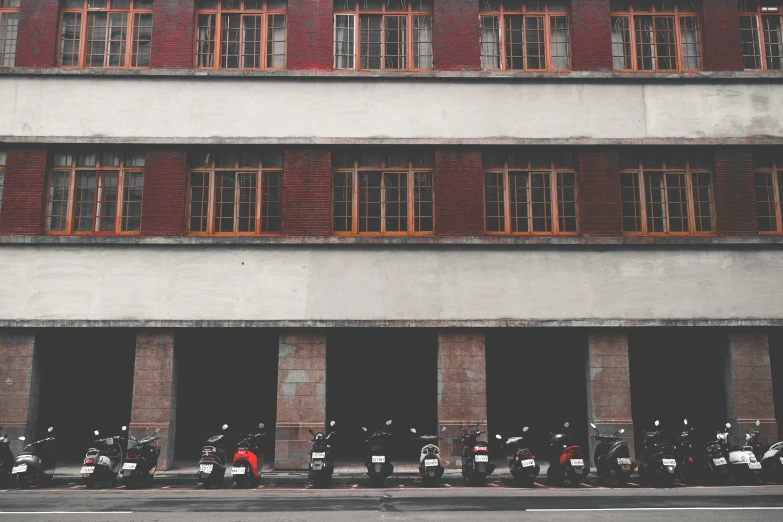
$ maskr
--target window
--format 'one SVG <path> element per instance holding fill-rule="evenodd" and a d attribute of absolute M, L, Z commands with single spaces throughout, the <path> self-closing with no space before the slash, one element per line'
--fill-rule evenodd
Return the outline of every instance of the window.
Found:
<path fill-rule="evenodd" d="M 153 0 L 63 0 L 62 22 L 60 40 L 60 65 L 64 67 L 104 67 L 125 68 L 150 67 L 152 32 L 152 16 Z"/>
<path fill-rule="evenodd" d="M 783 234 L 783 223 L 781 201 L 783 197 L 783 152 L 778 150 L 777 154 L 761 153 L 754 153 L 754 172 L 757 208 L 759 231 L 763 234 Z"/>
<path fill-rule="evenodd" d="M 527 71 L 570 70 L 570 45 L 568 3 L 563 1 L 546 2 L 515 0 L 480 0 L 482 39 L 482 50 L 481 61 L 483 69 L 518 70 Z"/>
<path fill-rule="evenodd" d="M 47 232 L 55 234 L 132 234 L 140 232 L 145 154 L 108 152 L 89 152 L 81 154 L 58 153 L 54 155 L 52 168 L 48 179 L 45 224 Z"/>
<path fill-rule="evenodd" d="M 485 229 L 488 234 L 537 235 L 575 235 L 579 234 L 578 213 L 577 180 L 571 155 L 567 152 L 550 154 L 521 150 L 508 153 L 490 152 L 483 154 L 485 201 Z"/>
<path fill-rule="evenodd" d="M 666 2 L 611 0 L 611 32 L 614 69 L 620 71 L 688 71 L 701 69 L 701 35 L 699 18 L 695 4 L 689 1 Z"/>
<path fill-rule="evenodd" d="M 0 67 L 13 67 L 15 63 L 16 46 L 18 33 L 20 0 L 0 0 Z"/>
<path fill-rule="evenodd" d="M 188 232 L 194 235 L 246 235 L 279 233 L 281 224 L 283 155 L 277 152 L 223 152 L 219 153 L 198 153 L 190 155 L 190 164 L 188 198 Z"/>
<path fill-rule="evenodd" d="M 4 183 L 4 179 L 6 159 L 6 152 L 0 150 L 0 212 L 2 208 L 2 200 Z"/>
<path fill-rule="evenodd" d="M 196 66 L 200 68 L 244 69 L 281 69 L 286 67 L 287 26 L 286 22 L 287 0 L 196 0 Z"/>
<path fill-rule="evenodd" d="M 778 1 L 768 1 L 739 0 L 742 49 L 745 69 L 756 70 L 781 70 L 783 58 L 783 4 Z"/>
<path fill-rule="evenodd" d="M 621 193 L 623 229 L 626 234 L 658 235 L 689 235 L 714 233 L 714 202 L 711 173 L 705 162 L 696 155 L 671 154 L 665 155 L 650 153 L 642 155 L 630 153 L 621 155 Z"/>
<path fill-rule="evenodd" d="M 334 65 L 336 69 L 405 70 L 428 69 L 433 68 L 432 39 L 432 22 L 433 0 L 334 0 L 335 24 Z"/>
<path fill-rule="evenodd" d="M 344 153 L 333 154 L 333 233 L 343 235 L 422 235 L 433 234 L 434 228 L 433 157 L 428 154 L 409 155 L 404 153 L 383 154 L 371 153 L 357 156 Z"/>

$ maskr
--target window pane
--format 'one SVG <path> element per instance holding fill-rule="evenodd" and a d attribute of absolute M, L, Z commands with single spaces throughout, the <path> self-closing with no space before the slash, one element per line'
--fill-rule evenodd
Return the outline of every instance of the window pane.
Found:
<path fill-rule="evenodd" d="M 0 13 L 0 67 L 13 67 L 15 63 L 15 56 L 18 33 L 19 17 L 19 13 L 13 13 L 8 12 L 4 13 Z"/>
<path fill-rule="evenodd" d="M 53 232 L 65 232 L 67 224 L 68 204 L 68 195 L 71 185 L 71 176 L 69 172 L 53 172 L 49 178 L 49 190 L 47 195 L 46 216 L 46 230 Z"/>
<path fill-rule="evenodd" d="M 781 22 L 783 17 L 779 16 L 764 16 L 763 20 L 765 45 L 766 63 L 768 70 L 780 70 L 783 62 L 783 28 Z"/>
<path fill-rule="evenodd" d="M 355 15 L 343 15 L 337 14 L 335 18 L 335 68 L 340 69 L 354 69 L 354 25 Z"/>
<path fill-rule="evenodd" d="M 657 70 L 673 70 L 677 68 L 675 42 L 674 17 L 655 17 L 655 33 L 656 43 L 655 48 L 657 59 Z"/>
<path fill-rule="evenodd" d="M 525 49 L 527 57 L 527 68 L 531 70 L 541 70 L 546 68 L 544 30 L 544 17 L 532 16 L 527 16 L 525 19 L 525 41 L 526 45 Z"/>
<path fill-rule="evenodd" d="M 214 233 L 230 233 L 234 232 L 235 203 L 235 194 L 236 172 L 215 172 L 215 195 L 214 218 Z"/>
<path fill-rule="evenodd" d="M 413 16 L 414 31 L 413 36 L 414 68 L 428 69 L 433 67 L 432 54 L 432 18 L 429 16 Z"/>
<path fill-rule="evenodd" d="M 261 228 L 262 232 L 279 232 L 281 228 L 282 178 L 282 172 L 265 172 L 263 176 L 262 209 L 261 208 L 262 218 Z"/>
<path fill-rule="evenodd" d="M 692 181 L 693 201 L 695 228 L 696 232 L 710 232 L 714 231 L 712 213 L 712 205 L 713 199 L 710 174 L 702 172 L 700 173 L 692 173 Z"/>
<path fill-rule="evenodd" d="M 384 69 L 404 69 L 407 67 L 406 62 L 406 28 L 407 18 L 403 16 L 384 16 Z"/>
<path fill-rule="evenodd" d="M 701 69 L 700 31 L 698 25 L 698 17 L 694 16 L 685 16 L 680 18 L 681 45 L 683 66 L 685 70 Z"/>
<path fill-rule="evenodd" d="M 190 211 L 189 228 L 190 232 L 199 233 L 206 233 L 208 230 L 208 206 L 210 187 L 210 178 L 208 173 L 193 172 L 190 177 Z"/>
<path fill-rule="evenodd" d="M 492 172 L 490 173 L 485 173 L 485 210 L 486 228 L 487 232 L 505 232 L 504 204 L 504 197 L 503 172 Z"/>
<path fill-rule="evenodd" d="M 286 64 L 286 15 L 279 14 L 268 16 L 268 31 L 267 54 L 267 67 L 274 68 L 284 68 Z"/>
<path fill-rule="evenodd" d="M 221 68 L 238 68 L 239 64 L 241 15 L 235 14 L 230 15 L 223 15 L 221 18 L 221 29 L 222 33 L 221 50 Z"/>
<path fill-rule="evenodd" d="M 637 66 L 638 70 L 654 70 L 654 46 L 655 38 L 653 30 L 653 18 L 650 16 L 634 16 L 634 22 L 636 42 Z"/>
<path fill-rule="evenodd" d="M 741 31 L 740 32 L 743 58 L 745 69 L 761 69 L 761 58 L 758 19 L 755 15 L 753 16 L 740 16 Z"/>
<path fill-rule="evenodd" d="M 261 38 L 262 28 L 262 20 L 261 16 L 243 16 L 241 20 L 242 24 L 242 52 L 241 67 L 251 69 L 261 67 L 261 54 L 262 42 Z"/>
<path fill-rule="evenodd" d="M 642 215 L 640 189 L 637 174 L 627 173 L 621 174 L 621 197 L 623 228 L 623 232 L 642 232 Z"/>
<path fill-rule="evenodd" d="M 136 232 L 140 231 L 141 212 L 142 208 L 143 178 L 143 173 L 139 172 L 126 172 L 124 175 L 122 216 L 121 231 L 126 232 Z"/>
<path fill-rule="evenodd" d="M 499 16 L 481 16 L 482 38 L 482 44 L 481 65 L 483 69 L 500 69 L 500 61 L 501 57 L 500 50 L 500 35 Z"/>
<path fill-rule="evenodd" d="M 359 172 L 359 232 L 381 232 L 381 192 L 382 174 L 379 172 Z"/>
<path fill-rule="evenodd" d="M 664 182 L 663 173 L 644 173 L 645 191 L 646 215 L 648 233 L 664 233 L 668 231 L 666 225 L 666 215 Z"/>
<path fill-rule="evenodd" d="M 687 192 L 685 173 L 666 173 L 665 177 L 666 185 L 667 208 L 669 220 L 669 231 L 673 233 L 683 233 L 689 231 L 688 221 Z"/>
<path fill-rule="evenodd" d="M 576 199 L 576 174 L 572 172 L 557 173 L 558 223 L 560 233 L 576 233 L 578 228 L 577 223 L 578 222 Z"/>
<path fill-rule="evenodd" d="M 510 205 L 511 233 L 526 233 L 530 232 L 529 207 L 528 188 L 528 173 L 509 173 Z"/>
<path fill-rule="evenodd" d="M 335 232 L 351 232 L 353 229 L 352 223 L 353 213 L 353 173 L 334 173 L 333 194 L 333 221 L 334 219 L 333 227 Z"/>
<path fill-rule="evenodd" d="M 433 182 L 433 177 L 432 173 L 422 173 L 416 172 L 414 175 L 414 206 L 415 232 L 432 232 L 434 228 Z"/>
<path fill-rule="evenodd" d="M 98 176 L 98 182 L 96 204 L 96 210 L 95 231 L 106 232 L 114 232 L 116 220 L 118 189 L 118 173 L 100 173 Z"/>
<path fill-rule="evenodd" d="M 551 17 L 551 41 L 552 69 L 570 69 L 570 41 L 568 17 Z"/>
<path fill-rule="evenodd" d="M 81 13 L 64 13 L 63 16 L 61 40 L 60 61 L 60 66 L 79 66 L 79 51 L 81 35 Z"/>
<path fill-rule="evenodd" d="M 628 17 L 612 17 L 612 40 L 613 68 L 616 70 L 627 70 L 632 68 L 631 55 L 631 43 Z"/>
<path fill-rule="evenodd" d="M 361 58 L 360 67 L 363 69 L 381 69 L 382 59 L 383 15 L 362 15 L 360 20 L 361 26 L 361 46 L 360 54 Z"/>
<path fill-rule="evenodd" d="M 198 14 L 197 25 L 197 67 L 214 67 L 215 42 L 216 24 L 216 14 Z"/>
<path fill-rule="evenodd" d="M 150 67 L 152 28 L 152 14 L 136 14 L 134 18 L 134 32 L 132 56 L 132 61 L 131 65 L 134 67 Z"/>
<path fill-rule="evenodd" d="M 95 214 L 96 180 L 96 172 L 77 171 L 76 176 L 76 182 L 74 198 L 73 232 L 89 232 L 93 231 L 94 218 Z"/>
<path fill-rule="evenodd" d="M 256 225 L 257 179 L 257 173 L 250 174 L 237 174 L 238 188 L 237 215 L 237 224 L 236 231 L 242 233 L 255 232 Z"/>
<path fill-rule="evenodd" d="M 125 13 L 113 13 L 109 15 L 108 32 L 108 48 L 107 65 L 110 67 L 121 67 L 125 66 L 125 59 L 127 31 L 128 15 Z"/>
<path fill-rule="evenodd" d="M 385 232 L 402 232 L 407 231 L 407 173 L 384 173 L 383 177 L 385 205 L 384 203 L 385 225 Z"/>
<path fill-rule="evenodd" d="M 531 193 L 531 204 L 532 224 L 533 232 L 552 232 L 551 207 L 551 194 L 550 173 L 530 173 Z"/>
<path fill-rule="evenodd" d="M 524 58 L 525 47 L 524 42 L 523 17 L 514 15 L 515 16 L 505 15 L 505 22 L 506 33 L 505 37 L 506 68 L 510 70 L 524 70 L 525 65 Z"/>
<path fill-rule="evenodd" d="M 108 13 L 98 13 L 92 12 L 87 14 L 87 41 L 85 66 L 90 67 L 103 67 L 106 63 L 107 43 L 108 37 L 107 33 Z"/>

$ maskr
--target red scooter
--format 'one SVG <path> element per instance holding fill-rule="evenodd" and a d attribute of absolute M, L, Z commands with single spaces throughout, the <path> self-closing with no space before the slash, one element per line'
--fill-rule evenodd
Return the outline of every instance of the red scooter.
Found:
<path fill-rule="evenodd" d="M 263 464 L 263 454 L 260 447 L 262 438 L 267 434 L 259 431 L 259 433 L 247 435 L 238 445 L 234 455 L 233 466 L 231 472 L 235 485 L 238 487 L 259 486 L 261 482 L 261 471 Z M 263 429 L 265 425 L 262 422 L 257 428 Z"/>

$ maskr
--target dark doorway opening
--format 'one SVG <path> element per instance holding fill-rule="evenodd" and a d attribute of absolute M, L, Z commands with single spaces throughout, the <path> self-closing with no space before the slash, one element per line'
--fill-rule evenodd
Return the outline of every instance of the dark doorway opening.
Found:
<path fill-rule="evenodd" d="M 769 338 L 770 360 L 773 389 L 773 397 L 775 408 L 775 414 L 778 425 L 778 435 L 783 436 L 783 328 L 775 328 L 770 330 Z"/>

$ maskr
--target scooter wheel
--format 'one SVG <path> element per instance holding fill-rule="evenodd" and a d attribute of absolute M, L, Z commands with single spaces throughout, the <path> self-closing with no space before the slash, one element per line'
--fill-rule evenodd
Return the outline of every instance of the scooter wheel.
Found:
<path fill-rule="evenodd" d="M 21 489 L 29 489 L 31 484 L 30 480 L 27 476 L 21 475 L 17 477 L 17 480 L 18 484 Z"/>
<path fill-rule="evenodd" d="M 666 488 L 673 488 L 675 484 L 675 479 L 673 475 L 672 474 L 668 474 L 663 477 L 661 481 L 661 485 Z"/>
<path fill-rule="evenodd" d="M 617 481 L 618 485 L 622 486 L 626 486 L 631 475 L 626 473 L 622 473 L 617 475 Z"/>
<path fill-rule="evenodd" d="M 234 478 L 234 483 L 236 487 L 240 488 L 244 488 L 247 486 L 248 480 L 247 482 L 247 477 L 244 475 L 235 475 Z"/>
<path fill-rule="evenodd" d="M 378 487 L 383 487 L 385 481 L 385 477 L 373 476 L 371 479 L 372 486 L 377 488 Z"/>

